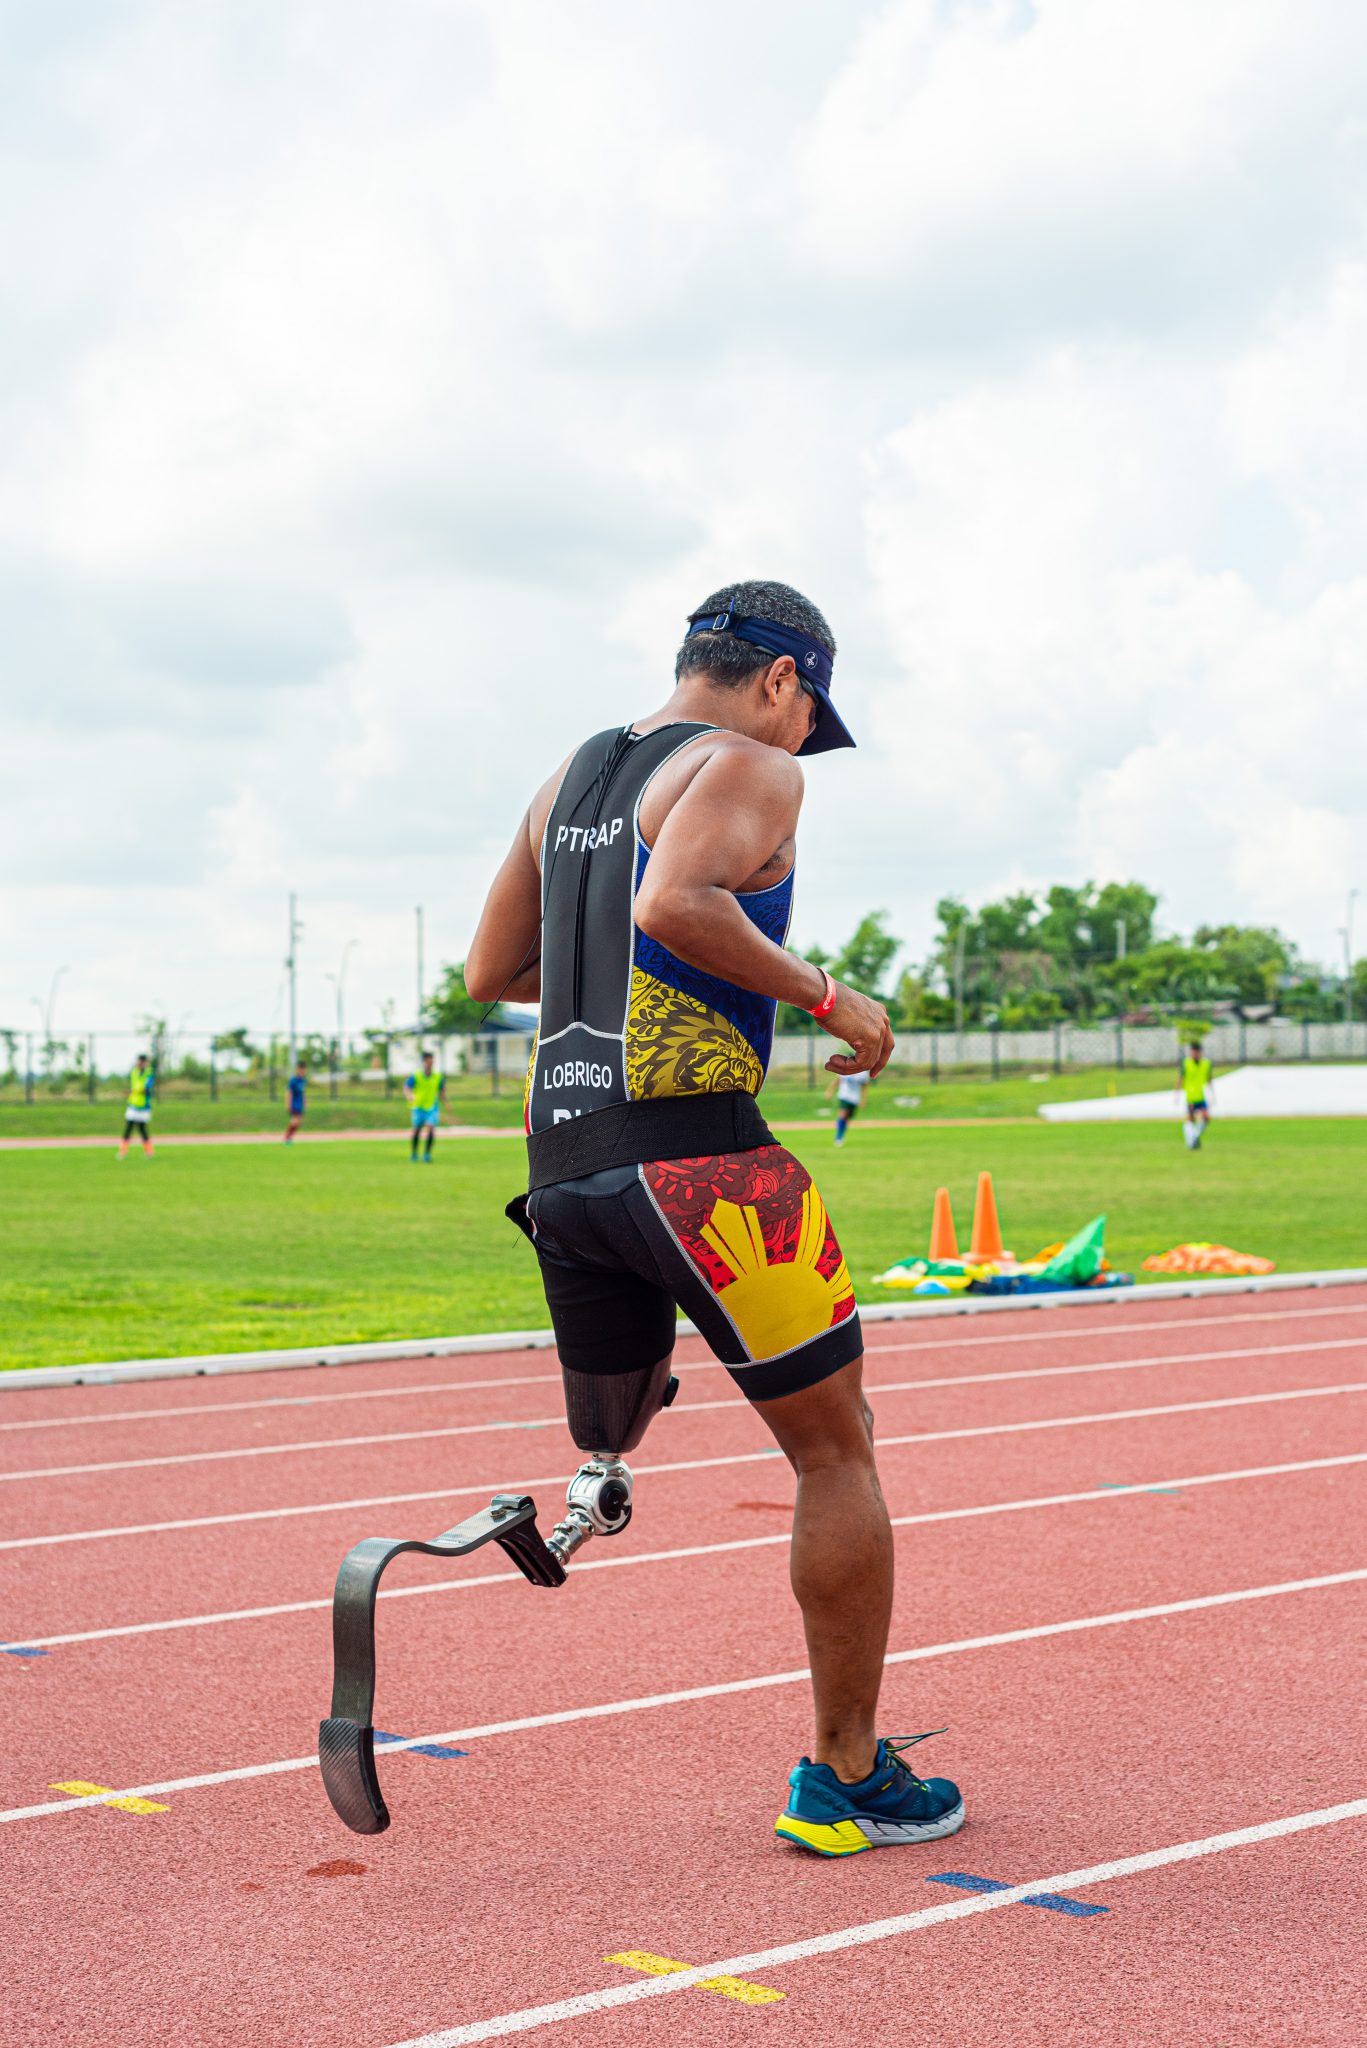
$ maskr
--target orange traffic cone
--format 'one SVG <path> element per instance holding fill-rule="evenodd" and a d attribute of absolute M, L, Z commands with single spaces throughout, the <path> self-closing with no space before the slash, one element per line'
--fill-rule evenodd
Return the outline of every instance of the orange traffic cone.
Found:
<path fill-rule="evenodd" d="M 928 1257 L 935 1262 L 957 1259 L 959 1255 L 949 1191 L 941 1185 L 935 1193 Z"/>
<path fill-rule="evenodd" d="M 984 1170 L 979 1176 L 975 1203 L 969 1256 L 973 1261 L 998 1262 L 1009 1256 L 1005 1251 L 1001 1234 L 991 1173 Z"/>

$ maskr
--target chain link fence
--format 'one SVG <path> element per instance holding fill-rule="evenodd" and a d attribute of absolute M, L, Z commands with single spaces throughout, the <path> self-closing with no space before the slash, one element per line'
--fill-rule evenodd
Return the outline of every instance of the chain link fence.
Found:
<path fill-rule="evenodd" d="M 0 1104 L 55 1100 L 122 1103 L 137 1054 L 146 1051 L 155 1063 L 159 1101 L 285 1102 L 290 1049 L 283 1036 L 221 1035 L 169 1030 L 156 1037 L 124 1030 L 66 1034 L 47 1040 L 41 1032 L 0 1029 Z M 1132 1026 L 1117 1022 L 1087 1029 L 1061 1025 L 1030 1031 L 910 1031 L 899 1034 L 895 1065 L 933 1081 L 958 1074 L 998 1077 L 1008 1072 L 1062 1073 L 1090 1068 L 1164 1069 L 1178 1063 L 1188 1026 Z M 418 1067 L 421 1049 L 433 1051 L 438 1067 L 455 1081 L 464 1075 L 479 1094 L 520 1096 L 533 1041 L 530 1034 L 505 1032 L 450 1036 L 370 1033 L 340 1038 L 309 1034 L 297 1042 L 308 1068 L 311 1099 L 366 1101 L 402 1096 L 404 1079 Z M 1256 1022 L 1234 1019 L 1203 1033 L 1205 1050 L 1217 1066 L 1367 1059 L 1367 1022 L 1324 1024 L 1285 1020 Z M 814 1031 L 777 1036 L 770 1071 L 817 1086 L 832 1042 L 826 1034 Z"/>
<path fill-rule="evenodd" d="M 291 1067 L 289 1043 L 282 1035 L 233 1034 L 234 1043 L 224 1042 L 227 1035 L 168 1030 L 159 1034 L 117 1030 L 46 1035 L 0 1028 L 0 1103 L 33 1103 L 57 1100 L 112 1104 L 125 1100 L 131 1071 L 140 1053 L 146 1053 L 155 1068 L 157 1101 L 285 1102 Z M 418 1067 L 421 1050 L 431 1050 L 441 1071 L 454 1077 L 470 1071 L 488 1077 L 493 1094 L 519 1077 L 518 1061 L 485 1038 L 372 1034 L 339 1038 L 310 1033 L 297 1039 L 296 1056 L 305 1060 L 312 1099 L 365 1100 L 402 1097 L 404 1079 Z M 517 1034 L 512 1041 L 519 1048 L 531 1043 Z"/>

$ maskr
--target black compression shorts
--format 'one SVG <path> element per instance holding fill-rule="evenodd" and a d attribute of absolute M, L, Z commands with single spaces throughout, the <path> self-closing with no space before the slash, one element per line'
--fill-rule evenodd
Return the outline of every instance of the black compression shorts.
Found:
<path fill-rule="evenodd" d="M 673 1350 L 677 1307 L 688 1315 L 749 1398 L 762 1401 L 796 1392 L 831 1375 L 860 1355 L 864 1348 L 852 1283 L 821 1197 L 803 1165 L 780 1145 L 750 1151 L 614 1168 L 532 1191 L 525 1204 L 561 1359 L 571 1369 L 604 1375 L 649 1368 Z"/>

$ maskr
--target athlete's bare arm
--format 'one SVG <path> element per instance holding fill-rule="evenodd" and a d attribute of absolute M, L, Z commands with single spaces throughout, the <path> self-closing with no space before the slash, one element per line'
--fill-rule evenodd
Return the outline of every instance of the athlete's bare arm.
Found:
<path fill-rule="evenodd" d="M 772 860 L 776 848 L 793 842 L 803 791 L 802 773 L 795 759 L 779 750 L 742 739 L 715 746 L 669 811 L 657 832 L 634 910 L 639 927 L 690 964 L 754 992 L 809 1010 L 821 1000 L 826 985 L 819 970 L 765 937 L 745 915 L 736 898 Z M 824 1029 L 853 1047 L 853 1055 L 835 1054 L 826 1063 L 831 1072 L 881 1071 L 894 1048 L 891 1027 L 882 1006 L 843 986 Z"/>
<path fill-rule="evenodd" d="M 503 1000 L 535 1002 L 541 996 L 540 888 L 539 849 L 546 822 L 569 761 L 564 762 L 542 786 L 519 825 L 511 847 L 491 888 L 464 966 L 467 993 L 478 1003 L 490 1004 Z"/>

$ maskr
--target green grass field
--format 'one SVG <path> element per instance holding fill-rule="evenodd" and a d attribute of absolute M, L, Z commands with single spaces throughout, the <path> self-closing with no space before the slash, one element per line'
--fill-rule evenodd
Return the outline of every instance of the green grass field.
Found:
<path fill-rule="evenodd" d="M 431 1169 L 409 1165 L 406 1145 L 338 1141 L 322 1145 L 160 1148 L 151 1162 L 109 1150 L 42 1150 L 0 1153 L 0 1362 L 11 1367 L 542 1326 L 546 1319 L 532 1252 L 501 1211 L 523 1183 L 524 1157 L 516 1139 L 447 1139 Z M 1217 1127 L 1199 1155 L 1186 1153 L 1175 1125 L 1051 1126 L 1041 1123 L 887 1130 L 858 1127 L 840 1154 L 823 1132 L 794 1133 L 789 1141 L 819 1177 L 862 1301 L 887 1298 L 869 1279 L 894 1259 L 925 1248 L 934 1186 L 947 1182 L 965 1231 L 978 1170 L 993 1170 L 1007 1243 L 1024 1255 L 1106 1210 L 1112 1263 L 1135 1270 L 1144 1256 L 1185 1238 L 1214 1239 L 1274 1258 L 1284 1271 L 1367 1264 L 1367 1121 L 1250 1121 Z"/>
<path fill-rule="evenodd" d="M 868 1095 L 867 1115 L 916 1122 L 943 1118 L 1033 1116 L 1041 1103 L 1117 1093 L 1161 1088 L 1171 1078 L 1166 1069 L 1079 1069 L 1061 1074 L 1005 1074 L 995 1082 L 987 1072 L 932 1082 L 925 1071 L 892 1067 Z M 158 1095 L 154 1120 L 157 1132 L 249 1132 L 283 1130 L 286 1114 L 282 1098 L 273 1102 L 265 1091 L 224 1086 L 216 1103 L 202 1087 L 192 1092 L 174 1080 Z M 115 1135 L 121 1126 L 125 1089 L 105 1090 L 95 1104 L 78 1094 L 53 1095 L 39 1083 L 33 1104 L 26 1104 L 19 1088 L 0 1089 L 0 1137 Z M 321 1081 L 309 1090 L 308 1129 L 399 1129 L 408 1122 L 404 1099 L 398 1091 L 388 1098 L 368 1085 L 340 1083 L 335 1100 Z M 505 1075 L 495 1096 L 486 1074 L 448 1078 L 445 1119 L 463 1125 L 511 1129 L 522 1122 L 522 1087 L 517 1075 Z M 791 1071 L 778 1072 L 766 1085 L 762 1101 L 770 1118 L 807 1119 L 826 1107 L 829 1076 L 818 1069 L 817 1086 Z"/>

